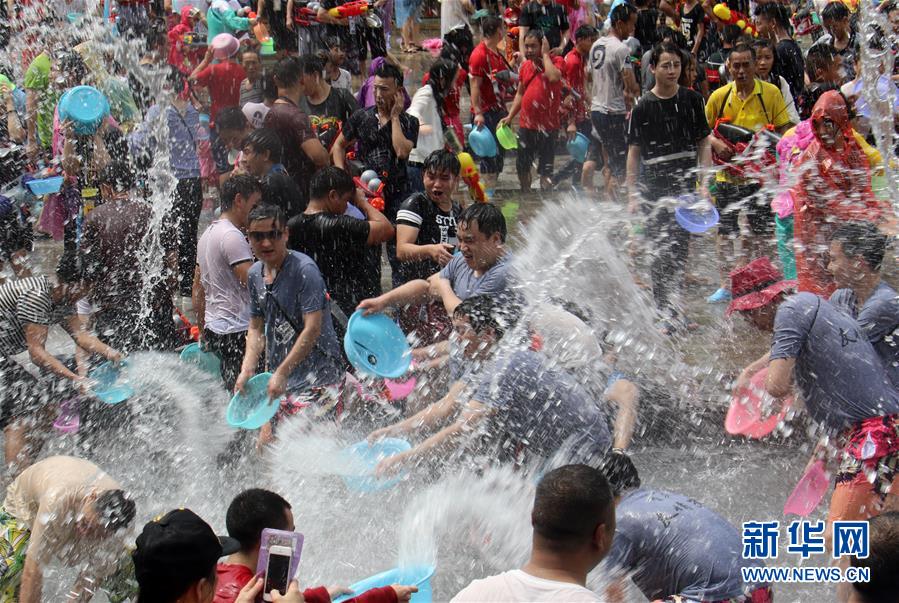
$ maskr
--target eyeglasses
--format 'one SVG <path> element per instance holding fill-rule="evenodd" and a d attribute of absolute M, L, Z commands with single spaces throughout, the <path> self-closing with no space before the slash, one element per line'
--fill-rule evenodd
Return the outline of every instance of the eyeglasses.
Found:
<path fill-rule="evenodd" d="M 273 230 L 271 231 L 251 231 L 247 233 L 249 238 L 253 241 L 258 243 L 268 239 L 273 240 L 277 239 L 281 237 L 284 231 L 278 230 Z"/>

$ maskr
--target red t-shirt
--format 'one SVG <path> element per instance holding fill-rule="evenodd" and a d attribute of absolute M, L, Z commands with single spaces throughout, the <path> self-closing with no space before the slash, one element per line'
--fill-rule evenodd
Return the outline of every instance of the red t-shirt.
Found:
<path fill-rule="evenodd" d="M 234 603 L 240 591 L 254 576 L 253 572 L 246 566 L 238 564 L 230 564 L 224 563 L 216 565 L 217 579 L 216 590 L 213 603 Z M 395 591 L 389 586 L 369 590 L 354 598 L 349 600 L 358 603 L 398 603 Z M 330 603 L 331 599 L 325 586 L 305 590 L 302 595 L 307 603 Z"/>
<path fill-rule="evenodd" d="M 494 90 L 493 79 L 493 74 L 507 68 L 504 58 L 498 53 L 487 48 L 486 44 L 482 41 L 473 51 L 469 60 L 469 74 L 473 77 L 478 77 L 482 78 L 479 90 L 480 94 L 479 105 L 482 112 L 501 107 Z"/>
<path fill-rule="evenodd" d="M 532 60 L 525 61 L 520 68 L 519 73 L 520 82 L 525 86 L 523 95 L 519 120 L 519 127 L 528 129 L 548 131 L 560 129 L 560 107 L 562 96 L 562 81 L 550 83 L 544 74 L 541 57 L 539 69 Z M 563 61 L 561 57 L 553 57 L 553 63 L 557 68 L 562 69 Z"/>
<path fill-rule="evenodd" d="M 563 76 L 569 87 L 581 97 L 575 98 L 573 106 L 575 114 L 575 118 L 578 123 L 589 119 L 588 107 L 587 103 L 588 99 L 585 88 L 586 80 L 586 74 L 583 59 L 575 48 L 566 55 L 562 69 Z"/>
<path fill-rule="evenodd" d="M 245 71 L 241 65 L 229 61 L 209 65 L 198 74 L 197 79 L 198 84 L 207 87 L 210 93 L 211 101 L 210 117 L 213 124 L 219 111 L 223 108 L 238 105 L 240 98 L 240 84 L 246 77 Z"/>

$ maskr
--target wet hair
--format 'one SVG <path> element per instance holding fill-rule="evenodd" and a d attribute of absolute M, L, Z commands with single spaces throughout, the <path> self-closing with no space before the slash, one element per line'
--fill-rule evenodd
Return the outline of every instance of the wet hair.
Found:
<path fill-rule="evenodd" d="M 614 450 L 606 454 L 601 463 L 599 468 L 607 479 L 613 493 L 616 497 L 629 490 L 635 489 L 640 487 L 641 481 L 637 470 L 631 459 L 625 452 Z"/>
<path fill-rule="evenodd" d="M 580 25 L 575 32 L 575 40 L 578 41 L 585 39 L 589 39 L 598 36 L 598 32 L 597 28 L 591 25 L 585 25 Z"/>
<path fill-rule="evenodd" d="M 320 170 L 313 175 L 310 184 L 310 199 L 325 199 L 332 190 L 341 196 L 354 192 L 356 187 L 352 177 L 346 171 L 334 166 L 329 166 Z"/>
<path fill-rule="evenodd" d="M 255 153 L 268 152 L 270 161 L 276 164 L 282 162 L 283 147 L 281 139 L 277 132 L 270 128 L 260 128 L 252 131 L 245 139 L 243 145 L 245 147 L 249 146 Z"/>
<path fill-rule="evenodd" d="M 286 511 L 292 508 L 289 502 L 276 493 L 258 488 L 254 488 L 243 491 L 232 500 L 226 512 L 226 528 L 229 536 L 239 541 L 242 552 L 249 552 L 260 544 L 262 530 L 267 529 L 285 530 L 289 527 L 286 517 Z"/>
<path fill-rule="evenodd" d="M 454 310 L 453 317 L 466 320 L 474 331 L 479 334 L 488 328 L 492 329 L 497 339 L 502 338 L 504 334 L 516 324 L 520 313 L 520 305 L 516 302 L 509 303 L 509 299 L 499 300 L 487 295 L 476 295 L 463 300 Z"/>
<path fill-rule="evenodd" d="M 775 2 L 758 5 L 755 10 L 755 17 L 763 16 L 773 21 L 778 25 L 786 29 L 790 28 L 789 12 L 787 8 L 783 5 Z"/>
<path fill-rule="evenodd" d="M 489 237 L 495 233 L 499 233 L 501 242 L 505 242 L 507 234 L 507 228 L 505 219 L 498 207 L 490 203 L 477 203 L 470 205 L 464 209 L 459 219 L 459 223 L 468 228 L 473 222 L 477 223 L 479 231 L 486 236 Z"/>
<path fill-rule="evenodd" d="M 850 17 L 850 12 L 848 7 L 841 1 L 836 1 L 832 2 L 829 2 L 824 8 L 821 13 L 821 17 L 822 21 L 833 20 L 842 20 Z"/>
<path fill-rule="evenodd" d="M 470 56 L 475 46 L 474 36 L 469 28 L 464 26 L 459 26 L 451 29 L 443 36 L 444 44 L 441 53 L 441 58 L 449 58 L 463 65 L 468 65 Z"/>
<path fill-rule="evenodd" d="M 301 66 L 299 58 L 291 56 L 283 58 L 277 62 L 274 68 L 273 73 L 276 84 L 282 88 L 289 88 L 295 85 L 299 80 L 301 72 Z"/>
<path fill-rule="evenodd" d="M 853 583 L 853 587 L 866 603 L 896 603 L 899 599 L 899 573 L 895 572 L 899 564 L 899 512 L 889 511 L 869 520 L 869 556 L 863 560 L 854 556 L 850 558 L 850 566 L 870 569 L 870 581 L 865 583 L 859 582 Z"/>
<path fill-rule="evenodd" d="M 87 68 L 81 56 L 77 53 L 73 51 L 63 53 L 58 60 L 59 72 L 68 80 L 74 80 L 79 82 L 83 81 L 87 74 Z"/>
<path fill-rule="evenodd" d="M 235 174 L 224 183 L 221 188 L 220 205 L 222 211 L 227 211 L 232 208 L 237 195 L 239 194 L 245 198 L 248 198 L 256 192 L 262 192 L 262 187 L 259 181 L 253 176 L 246 174 Z"/>
<path fill-rule="evenodd" d="M 101 170 L 98 178 L 99 184 L 112 187 L 114 191 L 119 192 L 130 190 L 135 186 L 136 180 L 136 175 L 130 163 L 126 155 L 115 158 Z"/>
<path fill-rule="evenodd" d="M 374 76 L 384 79 L 394 79 L 398 87 L 403 87 L 403 74 L 399 67 L 391 63 L 384 61 L 375 71 Z"/>
<path fill-rule="evenodd" d="M 672 42 L 661 42 L 653 48 L 650 58 L 650 65 L 654 67 L 657 66 L 662 54 L 671 54 L 677 56 L 681 61 L 683 69 L 684 63 L 682 50 Z"/>
<path fill-rule="evenodd" d="M 422 168 L 422 173 L 435 173 L 448 172 L 457 177 L 459 175 L 461 168 L 460 162 L 455 154 L 445 149 L 439 149 L 430 153 L 424 161 Z"/>
<path fill-rule="evenodd" d="M 735 46 L 743 35 L 743 30 L 735 24 L 728 24 L 722 29 L 721 36 L 722 42 L 727 43 Z"/>
<path fill-rule="evenodd" d="M 627 22 L 632 16 L 637 14 L 637 9 L 627 2 L 623 2 L 614 8 L 609 15 L 610 22 L 612 26 L 619 22 Z"/>
<path fill-rule="evenodd" d="M 243 130 L 247 127 L 248 123 L 247 119 L 240 107 L 234 106 L 221 109 L 216 117 L 215 122 L 216 127 L 219 131 L 226 130 Z"/>
<path fill-rule="evenodd" d="M 738 53 L 742 53 L 746 52 L 750 53 L 752 61 L 755 61 L 756 57 L 755 49 L 749 44 L 741 41 L 737 43 L 731 51 L 731 55 Z"/>
<path fill-rule="evenodd" d="M 817 82 L 817 72 L 820 70 L 825 71 L 829 69 L 837 54 L 834 48 L 829 44 L 816 44 L 809 48 L 806 54 L 805 61 L 805 68 L 807 76 L 811 82 Z"/>
<path fill-rule="evenodd" d="M 614 516 L 612 491 L 606 478 L 601 471 L 583 464 L 561 466 L 546 474 L 537 486 L 532 515 L 532 524 L 535 534 L 541 538 L 546 546 L 559 551 L 567 551 L 579 548 L 592 540 L 598 523 L 609 523 Z"/>
<path fill-rule="evenodd" d="M 435 101 L 438 108 L 442 107 L 445 94 L 451 89 L 454 83 L 455 76 L 458 70 L 458 66 L 457 62 L 444 58 L 440 58 L 431 65 L 428 71 L 428 82 L 436 96 Z M 439 91 L 435 88 L 435 82 L 440 82 L 444 84 Z"/>
<path fill-rule="evenodd" d="M 124 491 L 120 489 L 102 491 L 93 503 L 94 509 L 99 517 L 101 523 L 108 532 L 116 532 L 131 525 L 135 517 L 136 507 L 134 500 L 128 497 Z"/>
<path fill-rule="evenodd" d="M 282 228 L 286 227 L 286 218 L 282 209 L 275 205 L 264 203 L 256 206 L 249 214 L 248 219 L 248 226 L 257 221 L 267 220 L 271 219 L 275 228 Z"/>
<path fill-rule="evenodd" d="M 840 242 L 844 254 L 849 257 L 862 258 L 872 271 L 880 271 L 888 243 L 889 238 L 885 235 L 872 223 L 855 221 L 856 222 L 847 222 L 839 225 L 832 236 L 832 240 Z"/>
<path fill-rule="evenodd" d="M 481 31 L 483 37 L 490 37 L 494 35 L 499 31 L 503 24 L 503 22 L 501 18 L 495 15 L 489 15 L 483 18 L 482 18 L 480 23 Z"/>
<path fill-rule="evenodd" d="M 545 36 L 541 28 L 529 28 L 525 36 L 525 39 L 530 38 L 535 39 L 541 43 Z"/>
<path fill-rule="evenodd" d="M 262 92 L 264 99 L 274 101 L 278 96 L 278 89 L 274 79 L 273 69 L 267 68 L 263 68 L 263 72 L 261 76 L 262 88 Z"/>
<path fill-rule="evenodd" d="M 305 75 L 320 75 L 324 69 L 324 61 L 318 56 L 314 54 L 308 54 L 301 57 L 299 61 L 301 73 Z"/>

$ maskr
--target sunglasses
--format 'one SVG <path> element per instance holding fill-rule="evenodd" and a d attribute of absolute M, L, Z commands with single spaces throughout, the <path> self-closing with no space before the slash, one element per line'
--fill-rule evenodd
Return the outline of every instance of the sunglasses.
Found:
<path fill-rule="evenodd" d="M 284 231 L 278 230 L 273 230 L 271 231 L 251 231 L 247 233 L 250 239 L 255 242 L 261 242 L 265 240 L 275 240 L 281 237 Z"/>

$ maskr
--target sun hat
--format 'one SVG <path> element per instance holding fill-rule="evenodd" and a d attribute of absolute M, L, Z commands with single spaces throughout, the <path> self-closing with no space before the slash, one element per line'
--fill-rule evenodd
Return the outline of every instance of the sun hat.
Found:
<path fill-rule="evenodd" d="M 779 294 L 797 287 L 797 282 L 793 280 L 784 280 L 782 274 L 771 262 L 769 258 L 764 257 L 754 260 L 745 266 L 734 270 L 730 273 L 732 300 L 727 310 L 728 316 L 735 311 L 746 311 L 767 305 Z"/>
<path fill-rule="evenodd" d="M 230 34 L 226 33 L 222 33 L 215 36 L 210 44 L 213 51 L 213 57 L 220 60 L 228 58 L 232 56 L 238 51 L 240 44 L 237 38 Z"/>

